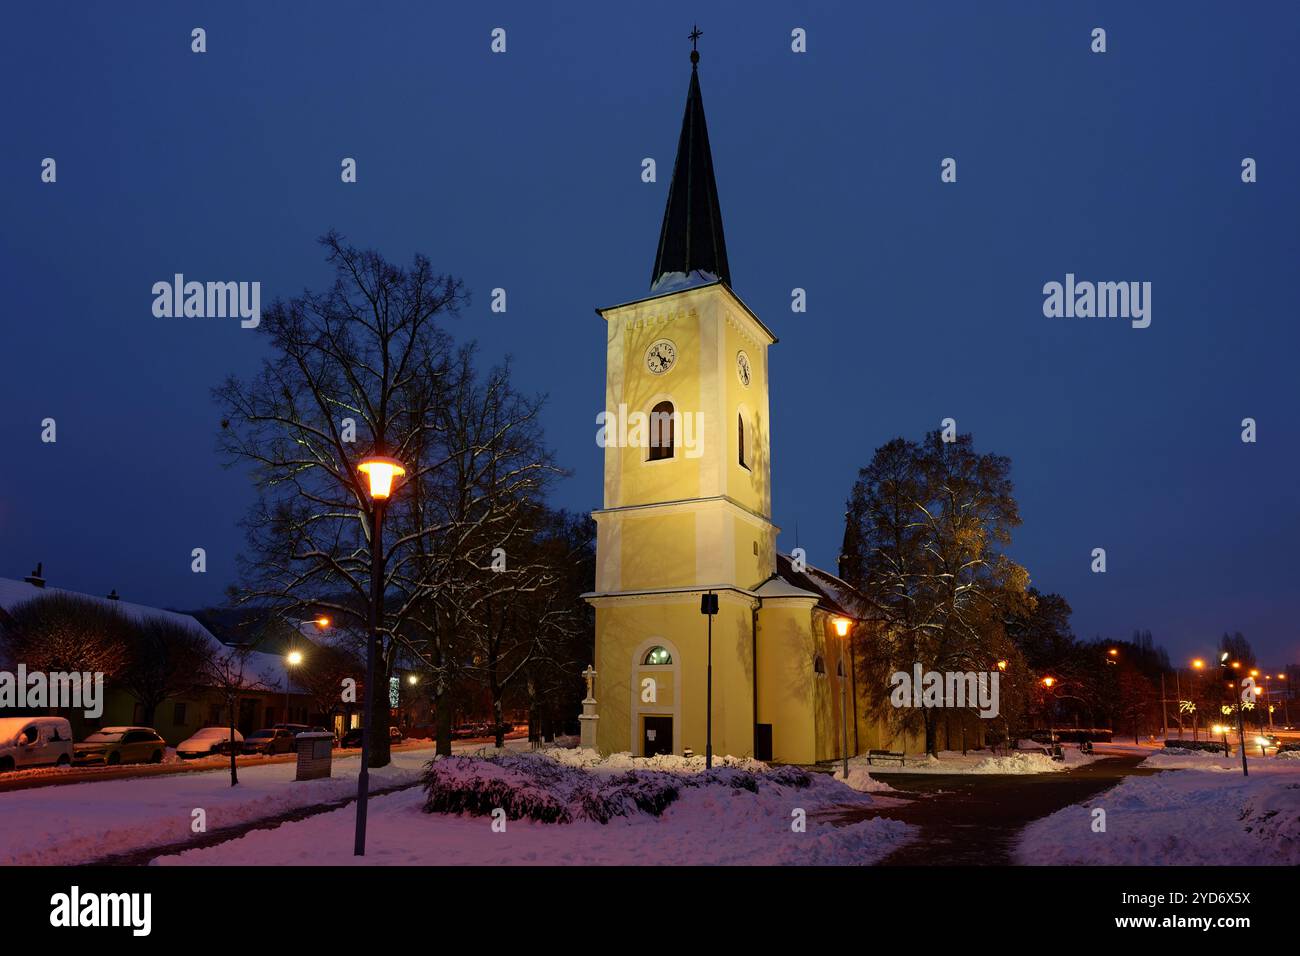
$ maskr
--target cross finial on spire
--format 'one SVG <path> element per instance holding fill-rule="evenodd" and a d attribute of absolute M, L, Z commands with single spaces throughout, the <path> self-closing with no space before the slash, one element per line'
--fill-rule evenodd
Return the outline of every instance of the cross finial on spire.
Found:
<path fill-rule="evenodd" d="M 698 29 L 698 25 L 693 24 L 692 32 L 688 36 L 692 43 L 691 61 L 693 65 L 698 63 L 699 59 L 697 44 L 699 38 L 703 33 Z"/>

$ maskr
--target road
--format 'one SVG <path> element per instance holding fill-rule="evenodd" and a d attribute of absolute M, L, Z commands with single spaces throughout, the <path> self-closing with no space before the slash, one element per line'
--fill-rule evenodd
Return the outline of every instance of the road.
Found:
<path fill-rule="evenodd" d="M 1015 836 L 1029 823 L 1070 805 L 1081 803 L 1132 775 L 1148 775 L 1159 771 L 1138 768 L 1147 755 L 1108 756 L 1071 771 L 1023 775 L 923 774 L 889 773 L 879 777 L 901 793 L 881 796 L 908 798 L 905 804 L 880 808 L 867 808 L 833 816 L 833 822 L 846 824 L 878 816 L 895 819 L 922 827 L 919 837 L 880 862 L 885 866 L 1010 865 Z"/>

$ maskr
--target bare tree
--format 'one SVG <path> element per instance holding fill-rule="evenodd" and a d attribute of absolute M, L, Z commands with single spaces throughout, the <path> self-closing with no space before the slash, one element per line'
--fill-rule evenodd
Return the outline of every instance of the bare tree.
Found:
<path fill-rule="evenodd" d="M 127 648 L 134 624 L 127 616 L 107 602 L 70 594 L 51 593 L 37 596 L 12 608 L 2 629 L 3 638 L 9 655 L 15 663 L 23 662 L 29 669 L 50 672 L 79 672 L 102 673 L 108 678 L 114 678 L 127 662 Z"/>
<path fill-rule="evenodd" d="M 250 652 L 248 648 L 233 647 L 207 656 L 201 669 L 200 678 L 205 685 L 214 689 L 222 698 L 228 713 L 230 771 L 232 788 L 238 785 L 237 768 L 237 757 L 239 750 L 235 740 L 237 716 L 241 699 L 247 692 L 272 689 L 257 675 L 250 674 Z"/>
<path fill-rule="evenodd" d="M 212 652 L 211 642 L 203 635 L 178 623 L 162 619 L 148 619 L 127 630 L 126 661 L 117 676 L 119 684 L 130 693 L 142 707 L 144 724 L 152 725 L 159 705 L 169 698 L 190 692 L 198 686 L 202 669 Z"/>
<path fill-rule="evenodd" d="M 257 328 L 269 338 L 272 354 L 257 377 L 247 383 L 230 378 L 215 393 L 226 414 L 219 443 L 231 462 L 249 465 L 262 497 L 247 521 L 251 556 L 244 563 L 240 601 L 271 604 L 286 614 L 326 608 L 337 623 L 360 633 L 379 632 L 379 660 L 391 661 L 393 643 L 410 611 L 410 596 L 390 596 L 393 573 L 413 544 L 431 531 L 406 520 L 406 530 L 380 554 L 372 545 L 373 505 L 356 467 L 367 454 L 384 454 L 403 460 L 411 480 L 418 482 L 437 465 L 433 412 L 444 400 L 450 343 L 438 320 L 457 311 L 467 298 L 458 279 L 435 273 L 427 259 L 418 255 L 409 270 L 390 264 L 376 252 L 355 250 L 333 231 L 321 239 L 336 277 L 330 289 L 274 303 Z M 387 720 L 377 719 L 369 731 L 372 767 L 389 761 Z M 384 607 L 370 608 L 371 567 L 376 561 L 384 578 Z M 386 679 L 368 688 L 377 714 L 388 714 Z M 387 508 L 390 522 L 400 521 L 410 499 L 398 493 Z"/>

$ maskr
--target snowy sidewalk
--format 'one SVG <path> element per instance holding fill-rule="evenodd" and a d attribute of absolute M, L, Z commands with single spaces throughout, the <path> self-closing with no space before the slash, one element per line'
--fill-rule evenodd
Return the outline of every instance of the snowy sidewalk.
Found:
<path fill-rule="evenodd" d="M 0 865 L 56 865 L 79 864 L 154 846 L 172 845 L 200 835 L 191 830 L 198 810 L 202 810 L 208 832 L 355 795 L 359 756 L 336 758 L 331 778 L 296 782 L 294 762 L 239 767 L 239 786 L 231 788 L 228 769 L 30 789 L 0 794 Z M 433 753 L 433 747 L 395 751 L 390 766 L 370 771 L 371 787 L 378 789 L 414 781 Z"/>

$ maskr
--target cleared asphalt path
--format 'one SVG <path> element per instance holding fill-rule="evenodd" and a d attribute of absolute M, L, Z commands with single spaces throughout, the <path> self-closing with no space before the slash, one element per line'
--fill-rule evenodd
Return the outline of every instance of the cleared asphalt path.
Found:
<path fill-rule="evenodd" d="M 879 865 L 892 866 L 1010 865 L 1014 839 L 1027 824 L 1068 806 L 1078 804 L 1122 782 L 1128 776 L 1146 776 L 1159 771 L 1137 767 L 1147 755 L 1107 756 L 1073 770 L 1053 773 L 1010 775 L 881 773 L 878 778 L 900 792 L 881 795 L 909 799 L 905 804 L 836 814 L 830 820 L 845 824 L 880 816 L 920 826 L 921 834 L 883 860 Z"/>

